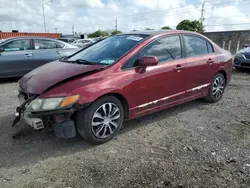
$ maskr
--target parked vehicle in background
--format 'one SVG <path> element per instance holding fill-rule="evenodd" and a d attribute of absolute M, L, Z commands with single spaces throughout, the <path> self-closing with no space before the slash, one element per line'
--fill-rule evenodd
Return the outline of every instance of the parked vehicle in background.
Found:
<path fill-rule="evenodd" d="M 242 49 L 238 52 L 237 53 L 234 59 L 234 67 L 239 70 L 246 69 L 250 69 L 250 47 L 248 46 L 244 46 L 246 47 Z"/>
<path fill-rule="evenodd" d="M 72 45 L 77 46 L 79 48 L 85 48 L 89 46 L 93 43 L 92 39 L 81 39 L 77 40 L 77 41 L 72 43 Z"/>
<path fill-rule="evenodd" d="M 60 40 L 67 43 L 72 43 L 76 40 L 72 38 L 73 39 L 65 38 L 60 38 L 57 40 Z"/>
<path fill-rule="evenodd" d="M 55 39 L 39 37 L 16 37 L 7 39 L 0 43 L 0 77 L 13 77 L 22 76 L 32 70 L 42 65 L 55 60 L 71 55 L 79 50 L 78 48 L 74 46 L 69 44 Z"/>
<path fill-rule="evenodd" d="M 96 38 L 92 38 L 92 42 L 95 43 L 96 43 L 104 39 L 104 37 L 98 37 Z"/>
<path fill-rule="evenodd" d="M 222 98 L 226 85 L 230 82 L 232 70 L 232 56 L 229 52 L 224 50 L 207 38 L 197 33 L 177 30 L 173 31 L 167 30 L 165 31 L 154 31 L 136 32 L 111 36 L 67 58 L 47 64 L 25 75 L 19 82 L 21 106 L 16 109 L 16 118 L 13 125 L 18 122 L 22 114 L 27 123 L 36 129 L 41 129 L 49 125 L 53 127 L 56 136 L 60 138 L 70 138 L 76 136 L 76 130 L 83 138 L 92 143 L 97 144 L 103 143 L 113 138 L 120 129 L 125 119 L 132 119 L 199 98 L 203 98 L 211 103 L 217 102 Z"/>

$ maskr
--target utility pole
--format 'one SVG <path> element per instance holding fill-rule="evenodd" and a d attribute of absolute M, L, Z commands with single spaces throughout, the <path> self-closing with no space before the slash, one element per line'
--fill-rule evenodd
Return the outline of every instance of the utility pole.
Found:
<path fill-rule="evenodd" d="M 72 34 L 76 33 L 74 31 L 74 25 L 72 25 Z"/>
<path fill-rule="evenodd" d="M 201 16 L 200 20 L 203 25 L 203 21 L 205 20 L 204 15 L 204 11 L 205 11 L 204 7 L 205 5 L 205 1 L 203 1 L 202 6 L 201 12 Z"/>
<path fill-rule="evenodd" d="M 58 28 L 55 28 L 55 33 L 57 33 Z"/>
<path fill-rule="evenodd" d="M 115 24 L 115 29 L 117 32 L 118 26 L 117 19 L 116 17 Z"/>
<path fill-rule="evenodd" d="M 44 26 L 45 34 L 46 32 L 46 24 L 45 15 L 44 4 L 50 2 L 52 2 L 52 0 L 46 0 L 41 3 L 43 15 Z"/>
<path fill-rule="evenodd" d="M 45 17 L 44 6 L 44 2 L 41 3 L 42 7 L 43 14 L 44 28 L 46 34 L 46 22 Z"/>

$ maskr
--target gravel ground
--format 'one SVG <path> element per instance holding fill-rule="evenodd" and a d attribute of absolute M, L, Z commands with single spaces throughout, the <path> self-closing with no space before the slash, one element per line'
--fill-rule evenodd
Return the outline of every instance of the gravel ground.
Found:
<path fill-rule="evenodd" d="M 197 100 L 141 118 L 126 122 L 117 138 L 105 144 L 98 146 L 92 146 L 83 141 L 79 137 L 67 140 L 56 139 L 52 133 L 35 132 L 23 122 L 19 123 L 13 131 L 11 125 L 13 118 L 13 109 L 18 105 L 15 80 L 5 80 L 0 85 L 0 178 L 0 187 L 42 188 L 47 187 L 53 188 L 114 187 L 160 187 L 174 187 L 178 188 L 195 187 L 223 187 L 240 188 L 250 187 L 250 119 L 249 115 L 250 109 L 250 74 L 235 72 L 230 85 L 227 89 L 222 100 L 215 104 L 208 104 L 202 100 Z M 16 139 L 11 139 L 12 131 L 20 133 Z"/>

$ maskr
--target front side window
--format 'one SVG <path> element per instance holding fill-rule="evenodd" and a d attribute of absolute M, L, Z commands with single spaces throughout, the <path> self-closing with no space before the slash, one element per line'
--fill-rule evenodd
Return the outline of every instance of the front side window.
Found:
<path fill-rule="evenodd" d="M 7 52 L 8 51 L 16 51 L 29 50 L 31 49 L 30 44 L 30 40 L 28 39 L 24 39 L 22 40 L 18 40 L 12 41 L 2 46 L 3 50 Z"/>
<path fill-rule="evenodd" d="M 97 43 L 96 43 L 89 47 L 76 54 L 68 59 L 66 60 L 69 61 L 77 61 L 78 59 L 78 63 L 84 63 L 101 64 L 108 65 L 112 64 L 117 60 L 127 53 L 130 50 L 138 44 L 142 42 L 149 35 L 141 35 L 137 34 L 131 35 L 126 34 L 122 35 L 116 35 L 103 40 Z"/>
<path fill-rule="evenodd" d="M 181 58 L 181 48 L 180 37 L 178 36 L 169 36 L 157 40 L 153 42 L 147 46 L 142 50 L 140 54 L 140 58 L 144 56 L 155 56 L 158 58 L 159 62 L 164 62 L 179 59 Z"/>
<path fill-rule="evenodd" d="M 193 36 L 185 36 L 184 34 L 184 39 L 186 47 L 186 51 L 187 57 L 197 56 L 198 55 L 206 54 L 210 53 L 208 51 L 207 43 L 206 40 L 203 39 L 199 37 Z"/>
<path fill-rule="evenodd" d="M 35 50 L 44 49 L 53 49 L 57 48 L 56 42 L 55 42 L 51 40 L 35 39 L 34 40 L 34 44 Z"/>

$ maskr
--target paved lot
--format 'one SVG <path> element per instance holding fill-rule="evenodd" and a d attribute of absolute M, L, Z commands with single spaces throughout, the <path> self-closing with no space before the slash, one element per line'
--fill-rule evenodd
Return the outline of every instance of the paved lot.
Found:
<path fill-rule="evenodd" d="M 236 72 L 233 76 L 232 82 L 225 92 L 224 97 L 218 104 L 208 104 L 202 100 L 198 100 L 169 109 L 149 116 L 126 122 L 117 138 L 103 145 L 97 146 L 90 146 L 78 137 L 67 141 L 54 138 L 53 133 L 35 132 L 22 122 L 12 131 L 11 127 L 13 110 L 18 103 L 16 96 L 17 84 L 12 80 L 4 80 L 0 85 L 0 187 L 15 187 L 32 188 L 49 187 L 53 188 L 76 187 L 144 187 L 230 187 L 234 188 L 241 187 L 250 187 L 250 74 Z M 14 141 L 11 137 L 13 131 L 19 131 L 19 135 Z"/>

